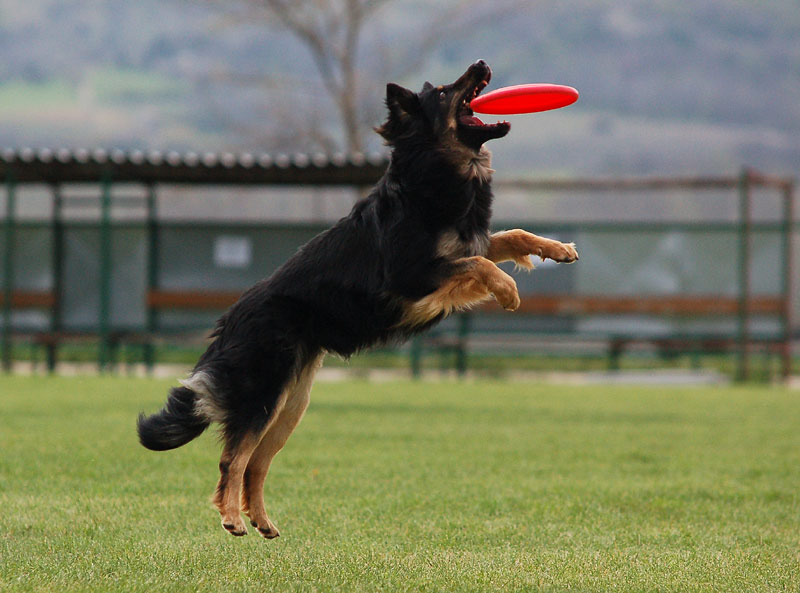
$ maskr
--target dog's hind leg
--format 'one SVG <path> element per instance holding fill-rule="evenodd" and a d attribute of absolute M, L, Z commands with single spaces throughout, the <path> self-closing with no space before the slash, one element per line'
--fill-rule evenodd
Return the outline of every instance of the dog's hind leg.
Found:
<path fill-rule="evenodd" d="M 287 388 L 283 405 L 274 421 L 270 425 L 251 457 L 245 470 L 242 494 L 242 507 L 248 515 L 252 524 L 264 538 L 271 539 L 279 536 L 279 532 L 268 516 L 264 507 L 263 488 L 265 479 L 274 456 L 282 449 L 289 437 L 301 420 L 310 400 L 310 391 L 314 377 L 321 364 L 323 356 L 318 356 L 302 369 L 295 380 Z"/>
<path fill-rule="evenodd" d="M 242 488 L 244 473 L 252 455 L 258 446 L 265 431 L 255 432 L 250 431 L 240 438 L 227 440 L 219 463 L 220 477 L 213 501 L 221 514 L 223 527 L 232 534 L 236 536 L 242 536 L 247 534 L 247 529 L 240 515 L 239 494 Z"/>

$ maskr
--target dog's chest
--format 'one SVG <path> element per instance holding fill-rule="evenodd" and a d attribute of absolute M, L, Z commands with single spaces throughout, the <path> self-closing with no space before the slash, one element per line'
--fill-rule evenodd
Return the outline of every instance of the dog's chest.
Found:
<path fill-rule="evenodd" d="M 488 233 L 476 232 L 467 237 L 462 236 L 459 232 L 454 229 L 450 229 L 441 233 L 437 242 L 437 255 L 448 260 L 454 260 L 460 258 L 486 254 L 490 241 Z"/>

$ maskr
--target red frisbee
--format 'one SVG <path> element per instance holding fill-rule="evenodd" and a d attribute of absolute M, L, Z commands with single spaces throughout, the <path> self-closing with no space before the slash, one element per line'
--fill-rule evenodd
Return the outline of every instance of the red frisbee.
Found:
<path fill-rule="evenodd" d="M 540 83 L 503 87 L 479 96 L 469 102 L 473 111 L 486 114 L 499 115 L 530 113 L 555 109 L 567 106 L 577 101 L 579 94 L 577 90 L 571 87 L 563 85 Z"/>

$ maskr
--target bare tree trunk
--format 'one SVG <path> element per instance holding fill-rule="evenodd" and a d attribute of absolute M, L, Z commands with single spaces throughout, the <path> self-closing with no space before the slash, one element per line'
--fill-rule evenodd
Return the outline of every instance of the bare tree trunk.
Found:
<path fill-rule="evenodd" d="M 357 62 L 358 42 L 363 21 L 362 7 L 358 0 L 347 0 L 348 17 L 346 24 L 347 29 L 344 50 L 340 58 L 342 79 L 342 87 L 340 91 L 340 110 L 346 136 L 347 148 L 349 152 L 363 152 L 363 145 L 360 126 L 358 121 L 357 100 L 360 94 L 358 85 L 356 64 Z"/>
<path fill-rule="evenodd" d="M 366 145 L 365 132 L 371 128 L 365 125 L 361 102 L 363 95 L 358 74 L 359 43 L 370 16 L 392 0 L 240 0 L 246 4 L 264 12 L 268 18 L 276 19 L 306 46 L 311 55 L 324 87 L 333 100 L 341 125 L 345 149 L 349 152 L 363 152 Z M 487 4 L 482 0 L 460 0 L 454 4 L 440 9 L 424 31 L 420 31 L 417 39 L 411 40 L 402 48 L 392 48 L 392 53 L 400 56 L 395 60 L 389 60 L 393 76 L 402 78 L 419 68 L 444 36 L 484 20 L 488 17 L 517 9 L 521 5 L 528 6 L 531 0 L 495 0 Z"/>
<path fill-rule="evenodd" d="M 357 71 L 358 47 L 362 29 L 368 16 L 388 0 L 346 0 L 338 13 L 335 6 L 328 2 L 277 0 L 251 0 L 251 3 L 260 4 L 276 17 L 305 44 L 310 51 L 324 86 L 331 95 L 337 108 L 344 133 L 346 148 L 349 152 L 363 152 L 364 146 L 358 104 L 360 93 Z"/>

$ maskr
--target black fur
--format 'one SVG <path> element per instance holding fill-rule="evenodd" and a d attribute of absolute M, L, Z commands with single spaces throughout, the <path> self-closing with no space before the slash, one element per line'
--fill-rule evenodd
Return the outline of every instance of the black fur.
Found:
<path fill-rule="evenodd" d="M 172 388 L 164 408 L 157 414 L 147 417 L 140 413 L 137 426 L 139 438 L 142 445 L 151 450 L 168 450 L 182 446 L 200 435 L 209 426 L 209 421 L 201 418 L 194 413 L 195 393 L 185 387 Z"/>
<path fill-rule="evenodd" d="M 143 445 L 156 450 L 179 446 L 201 433 L 209 419 L 222 422 L 225 441 L 232 444 L 248 432 L 262 430 L 287 383 L 310 361 L 327 351 L 346 357 L 376 344 L 403 340 L 439 320 L 413 326 L 402 323 L 405 306 L 432 292 L 457 271 L 456 258 L 484 254 L 488 245 L 492 195 L 487 171 L 489 154 L 481 151 L 484 141 L 507 134 L 508 124 L 482 125 L 465 104 L 487 84 L 491 73 L 486 63 L 478 62 L 453 84 L 439 87 L 428 84 L 417 94 L 396 85 L 387 85 L 388 119 L 377 130 L 393 149 L 388 170 L 369 196 L 357 203 L 348 216 L 306 244 L 271 276 L 252 287 L 218 321 L 209 346 L 193 370 L 211 378 L 210 396 L 223 417 L 202 419 L 192 407 L 191 391 L 174 389 L 163 412 L 139 421 L 139 433 Z M 444 255 L 438 248 L 445 234 L 459 238 L 454 250 Z"/>

